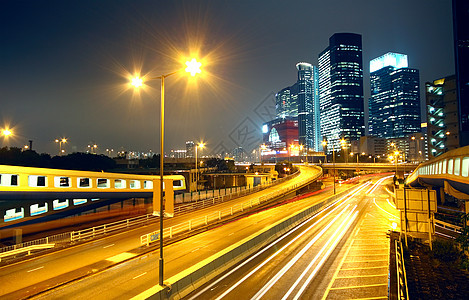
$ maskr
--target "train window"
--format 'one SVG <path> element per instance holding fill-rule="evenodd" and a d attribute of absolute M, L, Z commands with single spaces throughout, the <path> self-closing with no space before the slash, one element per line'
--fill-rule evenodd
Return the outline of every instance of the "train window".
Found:
<path fill-rule="evenodd" d="M 438 174 L 441 174 L 442 172 L 442 166 L 443 162 L 441 160 L 438 164 Z"/>
<path fill-rule="evenodd" d="M 130 189 L 138 189 L 142 188 L 140 186 L 140 181 L 138 180 L 130 180 Z"/>
<path fill-rule="evenodd" d="M 70 178 L 68 177 L 55 177 L 54 180 L 55 187 L 70 187 Z"/>
<path fill-rule="evenodd" d="M 10 185 L 13 186 L 18 186 L 18 175 L 12 174 L 14 175 L 11 175 Z"/>
<path fill-rule="evenodd" d="M 91 186 L 91 182 L 90 178 L 77 178 L 78 183 L 78 187 L 81 188 L 89 188 L 93 186 Z"/>
<path fill-rule="evenodd" d="M 468 177 L 469 175 L 469 157 L 464 157 L 462 161 L 462 166 L 461 175 L 465 177 Z"/>
<path fill-rule="evenodd" d="M 446 168 L 447 162 L 446 158 L 443 162 L 443 168 L 442 173 L 445 174 L 446 174 Z"/>
<path fill-rule="evenodd" d="M 100 188 L 109 188 L 109 179 L 102 178 L 98 178 L 97 181 L 97 187 Z"/>
<path fill-rule="evenodd" d="M 173 183 L 173 187 L 182 187 L 182 180 L 174 180 Z"/>
<path fill-rule="evenodd" d="M 69 206 L 69 201 L 68 199 L 62 200 L 56 199 L 54 200 L 53 201 L 53 210 L 58 210 L 66 208 Z"/>
<path fill-rule="evenodd" d="M 16 208 L 10 209 L 5 211 L 4 220 L 4 222 L 12 221 L 23 218 L 24 216 L 24 208 L 22 207 L 20 208 Z"/>
<path fill-rule="evenodd" d="M 145 180 L 144 183 L 144 189 L 153 189 L 153 181 L 149 180 Z"/>
<path fill-rule="evenodd" d="M 454 161 L 453 159 L 449 159 L 448 164 L 448 174 L 453 174 L 453 165 Z"/>
<path fill-rule="evenodd" d="M 33 216 L 48 212 L 48 203 L 44 203 L 41 207 L 39 204 L 34 204 L 30 206 L 30 215 Z"/>
<path fill-rule="evenodd" d="M 28 177 L 28 185 L 31 187 L 43 187 L 47 186 L 47 178 L 46 176 L 30 175 Z"/>
<path fill-rule="evenodd" d="M 0 186 L 17 186 L 18 184 L 18 175 L 12 174 L 0 174 Z"/>
<path fill-rule="evenodd" d="M 126 181 L 121 179 L 117 179 L 114 181 L 114 185 L 116 189 L 121 189 L 126 188 Z"/>
<path fill-rule="evenodd" d="M 460 158 L 456 158 L 455 160 L 454 169 L 454 175 L 459 176 L 460 174 Z"/>

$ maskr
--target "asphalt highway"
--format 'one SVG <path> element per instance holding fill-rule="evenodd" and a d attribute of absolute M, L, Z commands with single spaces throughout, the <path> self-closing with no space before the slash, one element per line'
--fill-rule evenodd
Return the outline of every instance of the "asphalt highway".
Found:
<path fill-rule="evenodd" d="M 343 198 L 340 202 L 308 220 L 229 271 L 213 280 L 185 298 L 190 299 L 348 299 L 352 298 L 373 299 L 388 299 L 389 241 L 385 233 L 391 229 L 393 223 L 398 224 L 398 214 L 389 196 L 381 187 L 382 180 L 374 180 L 374 184 L 369 183 L 363 184 L 355 193 Z"/>
<path fill-rule="evenodd" d="M 181 272 L 238 241 L 257 232 L 273 223 L 283 219 L 295 213 L 300 210 L 322 201 L 330 195 L 330 189 L 328 192 L 282 205 L 256 213 L 236 221 L 221 226 L 169 245 L 164 247 L 165 267 L 165 279 Z M 70 298 L 79 299 L 126 299 L 137 295 L 157 285 L 158 281 L 158 252 L 156 251 L 122 263 L 113 267 L 51 290 L 36 297 L 40 299 L 66 299 Z M 119 254 L 123 257 L 133 255 L 132 250 Z M 339 186 L 339 190 L 351 187 L 344 185 Z M 115 256 L 116 261 L 120 258 Z"/>

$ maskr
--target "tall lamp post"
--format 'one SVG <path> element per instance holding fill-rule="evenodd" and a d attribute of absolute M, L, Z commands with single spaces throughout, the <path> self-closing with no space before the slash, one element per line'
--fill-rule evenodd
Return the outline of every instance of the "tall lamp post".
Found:
<path fill-rule="evenodd" d="M 196 144 L 195 151 L 195 162 L 196 180 L 196 188 L 195 190 L 197 193 L 198 189 L 198 168 L 198 148 L 203 149 L 205 145 L 204 143 L 199 143 L 201 144 Z"/>
<path fill-rule="evenodd" d="M 66 138 L 62 138 L 60 139 L 56 139 L 55 142 L 59 144 L 59 156 L 61 156 L 64 151 L 62 149 L 62 144 L 67 142 L 67 139 Z"/>
<path fill-rule="evenodd" d="M 164 271 L 163 248 L 163 176 L 164 140 L 164 96 L 165 92 L 164 87 L 164 81 L 166 77 L 173 75 L 180 72 L 181 70 L 177 71 L 149 79 L 150 80 L 161 79 L 161 94 L 160 127 L 160 209 L 159 213 L 160 231 L 159 240 L 160 244 L 159 271 L 159 285 L 164 287 L 163 281 Z M 193 76 L 201 72 L 200 67 L 201 63 L 196 61 L 196 59 L 192 59 L 191 61 L 186 62 L 187 67 L 185 71 L 190 73 Z M 143 81 L 140 77 L 136 77 L 132 79 L 131 83 L 134 87 L 138 88 L 143 85 Z"/>

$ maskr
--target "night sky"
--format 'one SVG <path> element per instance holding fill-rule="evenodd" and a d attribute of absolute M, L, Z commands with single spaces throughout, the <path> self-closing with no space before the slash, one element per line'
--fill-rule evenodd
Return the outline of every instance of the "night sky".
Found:
<path fill-rule="evenodd" d="M 103 153 L 107 147 L 116 150 L 159 151 L 160 80 L 147 82 L 147 87 L 137 92 L 129 88 L 128 77 L 137 72 L 142 76 L 153 77 L 179 70 L 186 58 L 196 55 L 204 63 L 201 78 L 194 79 L 180 73 L 166 78 L 166 140 L 165 151 L 184 148 L 186 140 L 207 141 L 206 154 L 231 149 L 238 146 L 251 150 L 260 144 L 262 123 L 271 119 L 274 112 L 273 102 L 275 92 L 296 82 L 296 62 L 305 61 L 317 65 L 318 54 L 327 47 L 329 37 L 336 32 L 361 33 L 363 40 L 365 99 L 369 97 L 369 61 L 389 51 L 408 54 L 409 67 L 420 69 L 421 93 L 424 97 L 424 83 L 454 73 L 451 0 L 442 0 L 266 1 L 37 1 L 2 0 L 0 6 L 0 127 L 12 127 L 15 136 L 6 140 L 0 136 L 2 145 L 22 147 L 31 139 L 35 151 L 56 154 L 59 146 L 53 141 L 60 137 L 68 137 L 67 152 L 82 151 L 93 141 Z"/>

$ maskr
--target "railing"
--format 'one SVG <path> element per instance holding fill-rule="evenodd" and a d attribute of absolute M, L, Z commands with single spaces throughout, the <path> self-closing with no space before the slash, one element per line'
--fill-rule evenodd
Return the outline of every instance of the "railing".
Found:
<path fill-rule="evenodd" d="M 228 188 L 208 190 L 187 193 L 175 195 L 175 203 L 180 203 L 198 201 L 208 199 L 223 197 L 227 196 L 233 199 L 233 195 L 244 195 L 248 193 L 256 192 L 263 189 L 277 185 L 285 181 L 293 178 L 299 175 L 301 173 L 298 171 L 293 174 L 283 178 L 261 185 L 254 187 L 249 187 L 243 186 Z M 186 199 L 190 199 L 187 202 Z"/>
<path fill-rule="evenodd" d="M 396 238 L 395 243 L 396 263 L 397 283 L 398 295 L 398 299 L 409 299 L 407 282 L 406 275 L 405 264 L 404 262 L 403 249 L 400 235 L 398 240 Z"/>
<path fill-rule="evenodd" d="M 458 233 L 462 232 L 463 227 L 455 225 L 436 219 L 434 221 L 436 225 L 438 225 L 443 228 L 454 231 L 454 232 Z"/>
<path fill-rule="evenodd" d="M 48 244 L 52 243 L 59 244 L 81 241 L 124 229 L 145 225 L 157 220 L 157 217 L 152 214 L 147 214 L 140 216 L 77 231 L 75 231 L 59 234 L 35 240 L 6 247 L 0 248 L 0 253 L 12 251 L 30 246 Z M 224 202 L 277 185 L 285 181 L 298 176 L 300 172 L 299 171 L 289 176 L 264 185 L 260 185 L 249 189 L 241 190 L 225 196 L 202 200 L 175 207 L 175 212 L 182 214 L 198 209 L 205 208 L 220 203 Z M 194 219 L 183 225 L 180 224 L 165 230 L 165 235 L 173 236 L 173 234 L 181 232 L 182 228 L 187 228 L 190 230 L 202 224 L 207 224 L 217 218 L 221 219 L 220 211 L 203 217 Z M 249 206 L 257 205 L 267 200 L 264 195 L 262 200 L 254 201 L 250 201 L 240 204 L 235 205 L 231 208 L 229 213 L 233 214 L 239 211 L 242 211 Z M 319 175 L 302 182 L 310 182 L 320 177 Z M 295 188 L 287 188 L 279 192 L 284 193 Z"/>
<path fill-rule="evenodd" d="M 32 245 L 21 248 L 18 248 L 18 249 L 0 253 L 0 262 L 3 257 L 4 257 L 16 255 L 21 254 L 27 252 L 29 256 L 31 253 L 31 251 L 52 248 L 56 245 L 52 244 L 39 244 L 37 245 Z"/>

